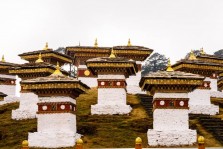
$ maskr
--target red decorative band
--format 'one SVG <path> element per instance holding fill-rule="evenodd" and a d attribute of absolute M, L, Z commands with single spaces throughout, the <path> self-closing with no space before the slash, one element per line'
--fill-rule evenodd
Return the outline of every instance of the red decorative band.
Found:
<path fill-rule="evenodd" d="M 212 79 L 217 79 L 218 77 L 219 76 L 215 73 L 214 73 L 209 77 Z"/>
<path fill-rule="evenodd" d="M 190 108 L 188 106 L 188 102 L 189 98 L 155 98 L 153 102 L 153 108 L 156 109 L 160 109 L 158 108 L 165 109 L 186 109 Z"/>
<path fill-rule="evenodd" d="M 127 84 L 125 80 L 126 79 L 98 79 L 98 88 L 126 88 Z"/>
<path fill-rule="evenodd" d="M 97 77 L 91 73 L 87 68 L 81 68 L 77 70 L 79 71 L 77 73 L 78 77 Z"/>
<path fill-rule="evenodd" d="M 0 78 L 0 85 L 16 85 L 16 81 L 14 80 L 1 80 Z"/>
<path fill-rule="evenodd" d="M 75 113 L 76 109 L 76 105 L 74 103 L 68 102 L 45 102 L 43 103 L 37 103 L 38 107 L 38 111 L 37 114 L 55 113 Z"/>
<path fill-rule="evenodd" d="M 211 89 L 210 85 L 210 81 L 204 81 L 202 85 L 196 88 L 199 89 L 205 89 L 210 90 Z"/>

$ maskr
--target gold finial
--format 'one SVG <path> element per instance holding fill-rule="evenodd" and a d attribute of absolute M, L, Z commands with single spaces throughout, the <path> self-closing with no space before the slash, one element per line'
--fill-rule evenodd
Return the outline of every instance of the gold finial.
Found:
<path fill-rule="evenodd" d="M 76 142 L 78 145 L 82 145 L 83 144 L 83 140 L 80 138 L 79 139 L 78 138 Z"/>
<path fill-rule="evenodd" d="M 37 60 L 36 59 L 35 63 L 40 63 L 45 61 L 42 60 L 42 56 L 41 53 L 40 53 Z"/>
<path fill-rule="evenodd" d="M 4 54 L 3 56 L 2 54 L 2 58 L 1 62 L 5 62 Z"/>
<path fill-rule="evenodd" d="M 44 50 L 48 50 L 48 42 L 46 42 L 46 44 L 44 48 L 42 49 Z"/>
<path fill-rule="evenodd" d="M 129 38 L 127 46 L 132 46 L 131 43 L 130 38 Z"/>
<path fill-rule="evenodd" d="M 135 144 L 142 144 L 142 139 L 139 137 L 138 136 L 135 140 Z"/>
<path fill-rule="evenodd" d="M 172 67 L 171 68 L 171 63 L 169 58 L 168 61 L 168 62 L 166 71 L 169 72 L 173 72 L 174 71 Z"/>
<path fill-rule="evenodd" d="M 110 58 L 116 58 L 113 48 L 112 47 L 111 53 L 109 57 Z"/>
<path fill-rule="evenodd" d="M 206 54 L 204 51 L 203 46 L 200 50 L 200 54 Z"/>
<path fill-rule="evenodd" d="M 94 47 L 98 47 L 97 37 L 95 40 Z"/>
<path fill-rule="evenodd" d="M 22 147 L 28 147 L 29 144 L 27 140 L 24 140 L 22 143 Z"/>
<path fill-rule="evenodd" d="M 203 136 L 199 136 L 198 139 L 198 143 L 200 144 L 204 144 L 204 140 L 205 140 Z"/>
<path fill-rule="evenodd" d="M 188 59 L 191 60 L 196 60 L 196 57 L 192 49 L 191 51 Z"/>
<path fill-rule="evenodd" d="M 60 70 L 59 62 L 57 62 L 56 69 L 53 74 L 54 75 L 62 75 L 62 72 Z"/>

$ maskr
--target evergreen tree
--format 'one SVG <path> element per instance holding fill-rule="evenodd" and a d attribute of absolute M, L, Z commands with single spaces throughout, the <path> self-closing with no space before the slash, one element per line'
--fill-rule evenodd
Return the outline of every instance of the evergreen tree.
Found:
<path fill-rule="evenodd" d="M 146 63 L 142 66 L 142 76 L 144 76 L 150 72 L 155 72 L 159 70 L 164 70 L 166 68 L 168 60 L 164 55 L 157 53 L 152 54 L 149 58 L 146 58 L 148 59 L 144 62 Z"/>
<path fill-rule="evenodd" d="M 214 55 L 219 57 L 223 57 L 223 49 L 219 50 L 215 52 L 214 51 Z"/>

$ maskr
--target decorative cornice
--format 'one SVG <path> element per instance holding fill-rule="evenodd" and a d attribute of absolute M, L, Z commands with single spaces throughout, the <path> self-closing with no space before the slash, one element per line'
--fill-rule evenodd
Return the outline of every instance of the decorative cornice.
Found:
<path fill-rule="evenodd" d="M 54 57 L 52 58 L 57 58 L 66 62 L 71 63 L 72 63 L 72 60 L 67 58 L 60 55 L 58 55 L 54 53 L 43 53 L 41 54 L 43 59 L 45 58 L 49 58 Z M 21 58 L 29 61 L 29 60 L 38 58 L 39 53 L 38 55 L 36 52 L 36 54 L 28 55 L 21 55 Z"/>

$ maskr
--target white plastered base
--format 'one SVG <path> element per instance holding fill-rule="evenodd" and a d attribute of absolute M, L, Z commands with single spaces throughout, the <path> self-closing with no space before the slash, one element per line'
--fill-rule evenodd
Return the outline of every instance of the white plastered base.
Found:
<path fill-rule="evenodd" d="M 34 147 L 51 148 L 69 147 L 73 147 L 75 144 L 76 140 L 80 138 L 81 136 L 80 134 L 76 134 L 60 133 L 47 133 L 39 132 L 35 132 L 33 133 L 29 133 L 28 136 L 29 147 Z"/>
<path fill-rule="evenodd" d="M 19 120 L 27 119 L 31 119 L 36 118 L 36 113 L 38 109 L 37 103 L 38 101 L 38 96 L 36 94 L 32 93 L 21 93 L 20 100 L 20 104 L 18 109 L 14 110 L 12 110 L 12 119 Z"/>
<path fill-rule="evenodd" d="M 211 104 L 212 105 L 190 105 L 189 108 L 189 113 L 194 114 L 204 114 L 211 115 L 215 115 L 219 113 L 219 106 Z"/>
<path fill-rule="evenodd" d="M 132 108 L 131 109 L 130 105 L 107 105 L 97 104 L 95 105 L 91 105 L 91 114 L 93 115 L 95 114 L 102 115 L 109 114 L 107 115 L 120 114 L 127 114 L 131 112 Z"/>
<path fill-rule="evenodd" d="M 151 146 L 175 146 L 188 145 L 192 145 L 196 142 L 197 136 L 196 130 L 189 130 L 191 129 L 181 131 L 177 130 L 163 131 L 158 131 L 153 129 L 149 129 L 147 133 L 148 140 L 148 144 Z"/>

